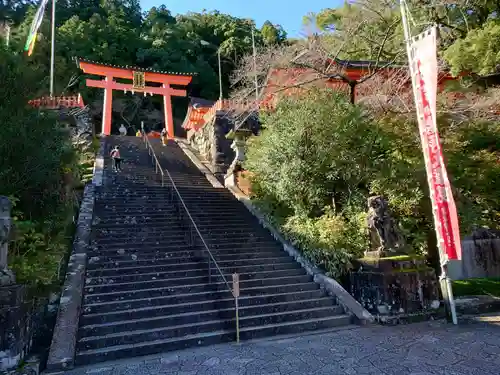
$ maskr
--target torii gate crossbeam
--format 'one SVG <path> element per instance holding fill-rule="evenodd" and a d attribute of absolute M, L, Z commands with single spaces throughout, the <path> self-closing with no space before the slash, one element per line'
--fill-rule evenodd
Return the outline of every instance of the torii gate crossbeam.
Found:
<path fill-rule="evenodd" d="M 194 73 L 180 73 L 166 72 L 127 66 L 115 66 L 78 58 L 77 61 L 78 67 L 86 74 L 102 76 L 102 80 L 87 79 L 85 84 L 89 87 L 94 87 L 104 89 L 103 117 L 102 118 L 102 134 L 110 136 L 111 130 L 112 102 L 113 90 L 136 92 L 152 95 L 162 95 L 164 104 L 165 126 L 169 138 L 174 138 L 174 129 L 171 96 L 186 96 L 186 90 L 172 88 L 171 85 L 180 86 L 187 86 L 191 81 Z M 116 82 L 115 78 L 124 79 L 129 79 L 134 82 L 128 84 Z M 161 87 L 153 86 L 146 86 L 147 82 L 159 83 Z"/>

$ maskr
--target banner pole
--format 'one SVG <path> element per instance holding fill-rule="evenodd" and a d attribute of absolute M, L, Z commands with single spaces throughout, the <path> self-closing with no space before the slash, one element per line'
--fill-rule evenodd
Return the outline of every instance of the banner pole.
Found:
<path fill-rule="evenodd" d="M 448 255 L 445 248 L 444 239 L 440 232 L 440 227 L 445 223 L 440 223 L 435 210 L 435 203 L 432 191 L 433 187 L 429 179 L 429 190 L 433 207 L 432 211 L 439 251 L 440 262 L 441 266 L 440 285 L 448 317 L 451 317 L 453 324 L 457 324 L 456 306 L 454 301 L 451 281 L 448 275 L 447 265 L 448 261 Z M 416 75 L 414 63 L 414 50 L 412 47 L 412 38 L 411 31 L 407 16 L 408 7 L 405 0 L 400 0 L 400 7 L 406 48 L 407 52 L 415 104 L 418 118 L 420 119 L 419 106 L 420 99 L 418 95 L 417 88 Z M 426 164 L 426 173 L 430 179 L 428 167 L 430 163 L 429 156 L 424 147 L 423 151 Z M 435 142 L 441 142 L 437 136 Z"/>
<path fill-rule="evenodd" d="M 55 57 L 55 14 L 56 0 L 52 0 L 52 10 L 51 31 L 51 55 L 50 76 L 50 98 L 53 98 L 54 94 L 54 79 Z"/>
<path fill-rule="evenodd" d="M 451 280 L 448 275 L 447 268 L 447 263 L 441 266 L 442 272 L 440 276 L 440 285 L 442 291 L 446 290 L 446 297 L 444 298 L 446 305 L 447 310 L 450 312 L 451 316 L 452 324 L 457 325 L 458 323 L 456 311 L 456 307 L 454 299 Z M 444 297 L 444 292 L 443 295 Z"/>

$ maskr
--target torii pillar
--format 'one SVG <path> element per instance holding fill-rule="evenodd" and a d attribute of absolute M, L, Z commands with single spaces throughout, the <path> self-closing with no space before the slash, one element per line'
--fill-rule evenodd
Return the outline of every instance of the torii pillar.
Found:
<path fill-rule="evenodd" d="M 191 81 L 194 74 L 165 72 L 126 66 L 115 66 L 82 59 L 77 59 L 78 66 L 86 74 L 97 75 L 105 78 L 100 80 L 87 79 L 85 84 L 89 87 L 95 87 L 104 89 L 104 97 L 102 123 L 102 134 L 107 135 L 111 135 L 112 111 L 112 102 L 113 90 L 128 91 L 135 93 L 142 93 L 145 95 L 163 95 L 165 123 L 165 127 L 169 138 L 174 138 L 174 128 L 171 96 L 186 96 L 186 90 L 182 89 L 174 89 L 170 85 L 181 86 L 187 86 Z M 132 80 L 132 83 L 120 83 L 115 81 L 115 78 Z M 157 86 L 147 86 L 146 82 L 152 82 L 161 85 Z"/>

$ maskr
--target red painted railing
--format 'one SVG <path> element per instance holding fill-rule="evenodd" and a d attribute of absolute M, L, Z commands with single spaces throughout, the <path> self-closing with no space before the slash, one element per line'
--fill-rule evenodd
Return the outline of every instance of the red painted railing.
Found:
<path fill-rule="evenodd" d="M 199 110 L 191 109 L 189 113 L 189 119 L 184 127 L 187 129 L 191 129 L 198 131 L 216 115 L 218 111 L 226 111 L 235 110 L 248 111 L 255 107 L 255 101 L 251 100 L 245 101 L 244 102 L 227 99 L 219 100 L 211 107 L 207 110 Z M 267 110 L 273 109 L 274 105 L 270 100 L 264 100 L 259 103 L 260 109 Z"/>
<path fill-rule="evenodd" d="M 80 94 L 76 96 L 70 96 L 48 97 L 44 97 L 37 99 L 30 100 L 28 103 L 30 105 L 37 108 L 51 109 L 66 108 L 81 108 L 85 107 L 83 100 Z"/>

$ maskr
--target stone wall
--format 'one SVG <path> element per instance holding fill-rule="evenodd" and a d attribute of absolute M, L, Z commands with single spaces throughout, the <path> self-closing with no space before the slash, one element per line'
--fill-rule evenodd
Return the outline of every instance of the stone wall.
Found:
<path fill-rule="evenodd" d="M 423 315 L 436 313 L 440 306 L 440 301 L 437 278 L 434 269 L 426 266 L 423 258 L 407 256 L 398 258 L 365 258 L 357 260 L 354 264 L 356 271 L 350 273 L 351 295 L 381 322 L 395 322 L 406 319 L 415 314 Z"/>
<path fill-rule="evenodd" d="M 227 139 L 226 136 L 231 130 L 232 126 L 229 120 L 221 116 L 215 116 L 213 120 L 209 122 L 202 128 L 196 132 L 191 133 L 188 137 L 191 146 L 195 148 L 202 158 L 207 162 L 211 172 L 217 175 L 224 175 L 235 156 L 234 150 L 231 148 L 232 140 Z"/>
<path fill-rule="evenodd" d="M 104 156 L 108 147 L 107 140 L 104 136 L 101 140 L 100 148 L 96 156 L 92 183 L 86 185 L 81 204 L 73 242 L 72 252 L 68 264 L 65 280 L 62 289 L 61 298 L 47 363 L 47 371 L 60 371 L 73 367 L 79 318 L 82 299 L 87 258 L 87 249 L 90 241 L 91 229 L 93 218 L 96 189 L 102 185 L 103 181 Z"/>
<path fill-rule="evenodd" d="M 0 286 L 0 373 L 15 368 L 23 359 L 31 346 L 31 337 L 32 333 L 30 316 L 32 311 L 32 306 L 26 302 L 26 291 L 24 285 L 15 284 L 5 286 Z"/>
<path fill-rule="evenodd" d="M 450 277 L 454 280 L 459 280 L 471 278 L 479 278 L 490 277 L 500 278 L 500 239 L 466 239 L 462 241 L 462 261 L 452 261 L 449 267 Z"/>

